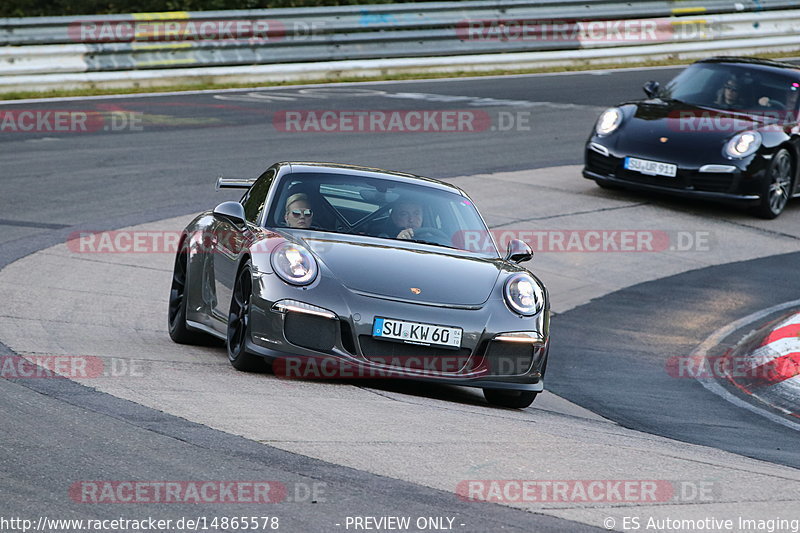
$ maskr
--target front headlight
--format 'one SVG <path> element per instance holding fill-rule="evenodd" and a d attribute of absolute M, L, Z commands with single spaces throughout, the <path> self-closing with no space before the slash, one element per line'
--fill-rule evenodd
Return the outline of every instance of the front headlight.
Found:
<path fill-rule="evenodd" d="M 608 135 L 617 129 L 621 123 L 623 116 L 622 111 L 618 108 L 609 108 L 600 115 L 596 125 L 596 133 L 601 136 Z"/>
<path fill-rule="evenodd" d="M 544 305 L 544 296 L 542 288 L 530 275 L 522 273 L 517 273 L 508 278 L 504 287 L 504 296 L 509 307 L 516 312 L 523 315 L 535 315 L 540 311 Z"/>
<path fill-rule="evenodd" d="M 740 159 L 748 156 L 756 152 L 761 145 L 762 141 L 762 135 L 756 131 L 745 131 L 736 135 L 726 144 L 725 153 L 728 157 Z"/>
<path fill-rule="evenodd" d="M 316 261 L 309 251 L 302 247 L 293 243 L 285 242 L 275 248 L 271 256 L 271 263 L 274 270 L 278 276 L 286 282 L 293 285 L 307 285 L 314 281 L 318 272 L 318 267 Z"/>

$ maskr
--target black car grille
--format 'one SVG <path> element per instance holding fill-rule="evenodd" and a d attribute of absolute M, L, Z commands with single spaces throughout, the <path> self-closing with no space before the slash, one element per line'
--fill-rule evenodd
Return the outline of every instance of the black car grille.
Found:
<path fill-rule="evenodd" d="M 322 352 L 328 352 L 334 347 L 336 340 L 337 325 L 338 321 L 323 317 L 294 312 L 290 312 L 285 315 L 284 328 L 284 335 L 289 342 L 298 346 Z"/>
<path fill-rule="evenodd" d="M 586 164 L 587 170 L 603 175 L 614 175 L 615 172 L 621 160 L 617 158 L 603 155 L 592 150 L 588 150 L 586 153 Z"/>
<path fill-rule="evenodd" d="M 620 168 L 616 176 L 617 178 L 637 183 L 669 188 L 686 188 L 686 181 L 682 172 L 679 170 L 676 177 L 661 176 L 651 176 L 626 169 Z"/>
<path fill-rule="evenodd" d="M 728 192 L 732 189 L 734 182 L 732 174 L 701 173 L 694 171 L 678 170 L 676 177 L 656 176 L 649 176 L 636 172 L 625 169 L 620 169 L 615 177 L 627 181 L 666 188 L 683 189 L 710 192 Z"/>
<path fill-rule="evenodd" d="M 734 183 L 734 176 L 729 173 L 694 173 L 689 179 L 696 190 L 712 192 L 730 192 Z"/>
<path fill-rule="evenodd" d="M 497 375 L 507 376 L 524 374 L 528 372 L 533 362 L 534 348 L 532 344 L 495 341 L 491 341 L 488 345 L 485 357 L 489 366 L 490 374 Z"/>
<path fill-rule="evenodd" d="M 410 370 L 428 370 L 440 372 L 456 372 L 467 364 L 471 354 L 471 350 L 467 348 L 453 349 L 440 348 L 397 342 L 377 340 L 368 335 L 359 335 L 359 343 L 364 357 L 371 362 L 379 363 Z"/>

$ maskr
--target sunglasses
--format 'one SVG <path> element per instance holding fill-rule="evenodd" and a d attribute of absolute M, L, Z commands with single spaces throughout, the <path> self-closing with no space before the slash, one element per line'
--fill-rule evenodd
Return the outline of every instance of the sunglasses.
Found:
<path fill-rule="evenodd" d="M 724 87 L 725 89 L 733 91 L 738 92 L 738 88 L 737 86 L 729 85 L 725 85 Z"/>
<path fill-rule="evenodd" d="M 314 214 L 313 213 L 311 209 L 305 209 L 301 210 L 297 209 L 295 209 L 290 212 L 293 217 L 297 218 L 303 216 L 310 217 Z"/>

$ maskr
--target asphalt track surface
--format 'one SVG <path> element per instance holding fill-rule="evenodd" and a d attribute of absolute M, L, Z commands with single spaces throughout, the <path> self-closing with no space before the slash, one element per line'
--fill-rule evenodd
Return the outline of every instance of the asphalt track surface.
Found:
<path fill-rule="evenodd" d="M 61 243 L 72 231 L 112 229 L 201 211 L 221 200 L 209 185 L 215 175 L 248 176 L 277 160 L 317 160 L 355 162 L 442 178 L 581 163 L 583 141 L 600 110 L 621 100 L 638 97 L 643 79 L 668 80 L 675 70 L 658 68 L 645 76 L 641 71 L 358 85 L 358 89 L 333 87 L 310 93 L 291 89 L 272 91 L 271 109 L 253 90 L 221 93 L 222 99 L 203 94 L 15 104 L 13 109 L 145 112 L 143 130 L 73 134 L 52 132 L 0 133 L 0 203 L 0 268 L 45 247 Z M 43 509 L 66 518 L 79 511 L 64 496 L 64 488 L 77 479 L 279 479 L 300 485 L 324 479 L 333 497 L 325 503 L 297 505 L 279 510 L 289 531 L 324 531 L 344 515 L 452 515 L 465 524 L 461 531 L 578 531 L 589 526 L 496 505 L 472 506 L 445 492 L 311 459 L 220 432 L 62 380 L 1 380 L 0 387 L 2 419 L 3 514 L 40 515 Z M 799 468 L 797 432 L 720 400 L 694 380 L 667 379 L 665 357 L 687 354 L 716 329 L 739 317 L 780 302 L 800 298 L 796 275 L 800 257 L 790 254 L 700 269 L 620 290 L 554 317 L 548 389 L 626 427 Z M 283 133 L 274 129 L 274 109 L 409 109 L 422 110 L 478 108 L 492 114 L 505 108 L 529 114 L 531 128 L 446 135 Z M 643 198 L 665 208 L 725 215 L 724 208 Z M 192 515 L 192 506 L 163 505 L 147 508 L 147 514 L 166 518 Z M 80 506 L 80 516 L 116 517 L 120 510 L 101 506 Z M 441 95 L 462 97 L 458 104 L 441 100 Z M 223 513 L 234 516 L 240 509 L 228 505 Z"/>
<path fill-rule="evenodd" d="M 553 323 L 553 353 L 559 353 L 559 361 L 550 375 L 550 388 L 561 395 L 623 425 L 650 433 L 709 446 L 800 468 L 797 432 L 735 406 L 709 393 L 698 380 L 689 378 L 676 379 L 666 370 L 669 358 L 689 357 L 698 343 L 712 332 L 741 317 L 782 302 L 800 298 L 800 285 L 775 283 L 775 279 L 789 279 L 800 267 L 800 254 L 789 254 L 696 270 L 643 284 L 616 292 L 559 316 Z M 721 356 L 732 344 L 722 343 L 711 356 Z"/>
<path fill-rule="evenodd" d="M 191 95 L 69 101 L 54 103 L 17 103 L 5 108 L 20 111 L 58 111 L 146 114 L 146 122 L 136 123 L 143 131 L 107 132 L 101 128 L 89 133 L 3 131 L 0 135 L 2 166 L 3 232 L 0 243 L 15 241 L 14 246 L 0 250 L 1 265 L 48 245 L 63 241 L 59 228 L 104 230 L 203 210 L 220 197 L 208 189 L 209 179 L 218 175 L 249 176 L 278 160 L 306 160 L 351 163 L 405 171 L 438 178 L 579 163 L 582 159 L 581 147 L 599 111 L 623 99 L 639 97 L 642 75 L 634 70 L 612 74 L 583 74 L 555 77 L 522 77 L 358 85 L 354 87 L 311 88 L 319 97 L 297 96 L 297 90 L 281 89 L 267 107 L 264 99 L 246 97 L 253 90 L 222 94 L 229 100 L 214 100 L 205 95 Z M 501 100 L 532 103 L 511 108 L 531 116 L 529 131 L 488 131 L 447 135 L 431 133 L 401 135 L 379 134 L 280 133 L 271 124 L 275 110 L 337 109 L 403 109 L 432 110 L 453 109 L 453 103 L 369 95 L 380 92 L 467 96 L 462 109 L 495 110 L 479 99 L 496 99 L 498 111 L 509 104 Z M 674 69 L 655 70 L 652 77 L 668 81 Z"/>

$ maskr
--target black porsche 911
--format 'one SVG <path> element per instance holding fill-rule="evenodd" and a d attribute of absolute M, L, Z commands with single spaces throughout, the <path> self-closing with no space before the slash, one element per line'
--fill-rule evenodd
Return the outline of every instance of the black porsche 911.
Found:
<path fill-rule="evenodd" d="M 758 216 L 770 219 L 780 215 L 789 199 L 799 195 L 800 129 L 797 124 L 800 101 L 800 66 L 752 58 L 718 57 L 695 62 L 662 88 L 657 82 L 648 82 L 643 86 L 648 99 L 623 103 L 602 113 L 586 145 L 584 177 L 596 181 L 601 187 L 636 189 L 749 205 Z"/>
<path fill-rule="evenodd" d="M 240 370 L 255 371 L 269 362 L 286 377 L 311 378 L 385 377 L 435 381 L 482 388 L 489 403 L 514 408 L 528 407 L 542 389 L 549 347 L 549 305 L 546 289 L 532 273 L 518 264 L 532 258 L 531 248 L 522 241 L 511 241 L 502 256 L 470 198 L 456 186 L 408 174 L 337 164 L 281 162 L 270 167 L 257 179 L 219 179 L 218 186 L 248 189 L 239 202 L 223 202 L 213 210 L 199 214 L 182 232 L 175 260 L 168 315 L 169 334 L 176 343 L 203 342 L 208 335 L 225 340 L 231 365 Z M 462 238 L 466 231 L 485 239 Z"/>

